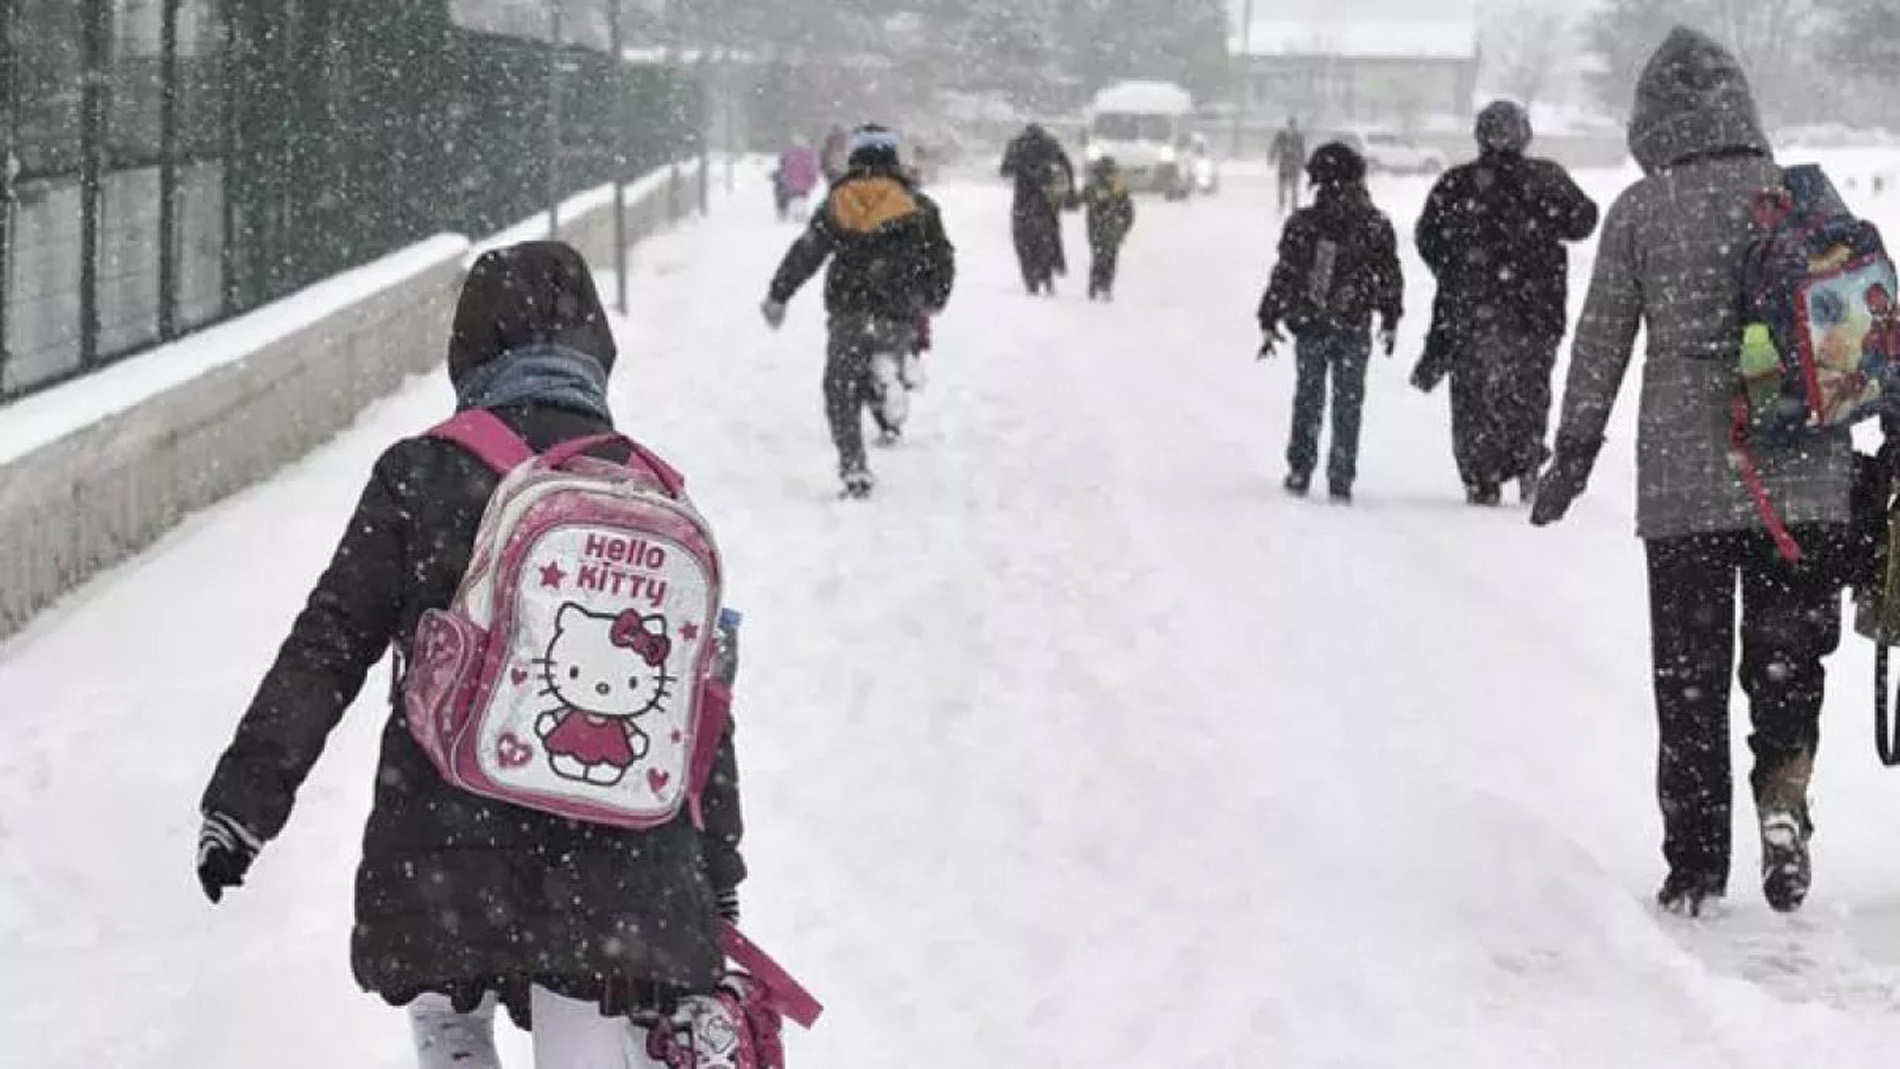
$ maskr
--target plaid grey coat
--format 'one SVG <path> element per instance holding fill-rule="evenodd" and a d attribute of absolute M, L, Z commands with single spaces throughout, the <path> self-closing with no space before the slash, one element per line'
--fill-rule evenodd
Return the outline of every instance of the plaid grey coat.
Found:
<path fill-rule="evenodd" d="M 1781 182 L 1744 75 L 1732 56 L 1699 32 L 1676 30 L 1651 59 L 1640 80 L 1629 135 L 1630 148 L 1647 176 L 1624 192 L 1606 218 L 1594 275 L 1573 346 L 1558 441 L 1594 442 L 1602 437 L 1628 367 L 1639 326 L 1647 331 L 1638 431 L 1638 535 L 1649 539 L 1765 527 L 1730 455 L 1730 405 L 1737 389 L 1741 260 L 1757 233 L 1750 210 L 1754 195 Z M 1756 450 L 1772 501 L 1788 524 L 1847 522 L 1852 468 L 1851 445 L 1845 432 L 1810 438 L 1801 448 Z"/>

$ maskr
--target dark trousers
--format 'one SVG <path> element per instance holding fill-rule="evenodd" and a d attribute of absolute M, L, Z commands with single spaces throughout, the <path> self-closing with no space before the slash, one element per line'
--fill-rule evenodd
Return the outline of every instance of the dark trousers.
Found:
<path fill-rule="evenodd" d="M 1283 171 L 1278 175 L 1278 210 L 1283 217 L 1299 209 L 1300 205 L 1303 174 L 1299 171 Z"/>
<path fill-rule="evenodd" d="M 1837 648 L 1840 635 L 1840 587 L 1822 568 L 1787 565 L 1765 533 L 1730 532 L 1648 541 L 1647 548 L 1651 612 L 1653 681 L 1660 733 L 1657 790 L 1664 826 L 1664 855 L 1672 873 L 1700 875 L 1723 887 L 1731 864 L 1732 808 L 1729 711 L 1736 625 L 1736 591 L 1740 588 L 1741 683 L 1750 705 L 1753 795 L 1805 808 L 1807 780 L 1816 746 L 1825 682 L 1823 659 Z M 1796 532 L 1805 548 L 1819 550 L 1841 534 L 1833 528 L 1809 527 Z"/>
<path fill-rule="evenodd" d="M 1537 473 L 1549 456 L 1547 440 L 1552 400 L 1552 379 L 1560 341 L 1538 333 L 1507 328 L 1479 333 L 1458 356 L 1452 372 L 1451 394 L 1454 453 L 1462 482 L 1469 488 L 1495 488 L 1510 480 Z"/>
<path fill-rule="evenodd" d="M 1331 379 L 1332 436 L 1327 475 L 1332 484 L 1349 488 L 1355 479 L 1367 371 L 1371 349 L 1370 337 L 1365 333 L 1314 331 L 1300 336 L 1296 342 L 1297 381 L 1287 461 L 1291 472 L 1311 476 L 1319 457 L 1319 437 L 1327 405 L 1328 375 Z"/>
<path fill-rule="evenodd" d="M 1032 292 L 1052 283 L 1054 277 L 1066 274 L 1067 268 L 1059 214 L 1053 206 L 1044 201 L 1016 205 L 1012 215 L 1012 234 L 1025 286 Z"/>
<path fill-rule="evenodd" d="M 826 413 L 842 473 L 868 470 L 862 427 L 862 410 L 868 406 L 882 425 L 882 390 L 873 369 L 879 353 L 900 357 L 916 339 L 916 324 L 867 316 L 835 316 L 830 320 L 827 356 L 823 386 Z"/>
<path fill-rule="evenodd" d="M 1103 235 L 1091 239 L 1090 295 L 1112 293 L 1118 272 L 1119 253 L 1122 242 L 1122 238 Z"/>

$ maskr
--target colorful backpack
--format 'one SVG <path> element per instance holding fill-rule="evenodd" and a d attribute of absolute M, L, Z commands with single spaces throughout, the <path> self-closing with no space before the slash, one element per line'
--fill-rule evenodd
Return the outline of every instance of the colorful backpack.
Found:
<path fill-rule="evenodd" d="M 685 496 L 680 475 L 639 445 L 614 435 L 569 442 L 538 456 L 493 413 L 473 409 L 428 432 L 467 449 L 503 477 L 486 507 L 467 571 L 449 608 L 425 613 L 418 626 L 402 693 L 409 731 L 448 781 L 479 795 L 579 820 L 639 829 L 663 826 L 685 809 L 699 822 L 699 798 L 730 715 L 730 688 L 710 675 L 721 602 L 721 564 L 712 533 Z M 608 443 L 622 445 L 632 456 L 624 466 L 585 455 Z"/>
<path fill-rule="evenodd" d="M 1787 167 L 1783 187 L 1765 192 L 1754 206 L 1762 236 L 1749 250 L 1743 269 L 1742 391 L 1735 402 L 1733 436 L 1745 483 L 1786 558 L 1796 560 L 1801 553 L 1770 503 L 1751 446 L 1758 443 L 1773 448 L 1798 444 L 1804 435 L 1843 428 L 1870 417 L 1900 411 L 1900 280 L 1876 226 L 1847 213 L 1826 175 L 1816 166 Z"/>
<path fill-rule="evenodd" d="M 777 963 L 729 923 L 723 930 L 724 949 L 739 969 L 727 975 L 713 995 L 683 998 L 674 1013 L 648 1027 L 646 1046 L 647 1057 L 670 1069 L 784 1069 L 785 1060 L 781 1035 L 784 1018 L 808 1029 L 814 1025 L 823 1007 Z"/>

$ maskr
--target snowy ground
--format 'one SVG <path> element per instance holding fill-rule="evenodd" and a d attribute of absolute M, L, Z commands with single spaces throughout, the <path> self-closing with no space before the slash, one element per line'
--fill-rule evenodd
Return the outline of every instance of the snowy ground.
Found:
<path fill-rule="evenodd" d="M 965 273 L 906 447 L 875 459 L 884 485 L 869 505 L 837 503 L 818 400 L 822 321 L 816 287 L 800 297 L 784 334 L 765 333 L 753 308 L 791 230 L 769 221 L 762 180 L 710 220 L 642 247 L 616 392 L 625 423 L 682 465 L 720 528 L 746 624 L 742 753 L 750 831 L 749 925 L 830 1003 L 820 1031 L 792 1042 L 799 1066 L 1761 1066 L 1886 1064 L 1900 1036 L 1900 778 L 1877 769 L 1867 737 L 1867 657 L 1856 639 L 1839 659 L 1818 783 L 1817 885 L 1807 913 L 1777 919 L 1752 894 L 1753 837 L 1740 835 L 1732 913 L 1702 925 L 1661 921 L 1647 903 L 1659 874 L 1640 548 L 1633 538 L 1630 415 L 1570 525 L 1533 533 L 1518 509 L 1479 514 L 1462 507 L 1449 456 L 1444 400 L 1405 387 L 1430 299 L 1417 262 L 1401 359 L 1375 365 L 1357 508 L 1290 502 L 1277 492 L 1292 368 L 1254 363 L 1253 307 L 1272 253 L 1271 188 L 1241 180 L 1217 201 L 1180 206 L 1144 201 L 1116 305 L 1023 298 L 1007 251 L 1004 190 L 974 185 L 940 191 Z M 374 679 L 246 888 L 213 911 L 190 877 L 197 793 L 381 447 L 444 413 L 447 387 L 431 378 L 374 408 L 352 432 L 277 479 L 200 516 L 133 565 L 101 578 L 0 651 L 10 744 L 0 748 L 0 1065 L 6 1069 L 398 1067 L 410 1062 L 402 1016 L 355 992 L 346 968 L 350 878 L 383 714 Z M 1380 186 L 1379 198 L 1408 229 L 1426 187 L 1412 180 Z"/>

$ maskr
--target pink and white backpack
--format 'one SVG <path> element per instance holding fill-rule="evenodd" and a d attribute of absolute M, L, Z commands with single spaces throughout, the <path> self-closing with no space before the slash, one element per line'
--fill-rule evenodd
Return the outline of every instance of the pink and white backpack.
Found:
<path fill-rule="evenodd" d="M 467 571 L 449 608 L 423 614 L 402 691 L 409 731 L 447 780 L 479 795 L 579 820 L 638 829 L 662 827 L 686 809 L 698 823 L 700 795 L 730 715 L 730 690 L 710 675 L 723 574 L 713 534 L 685 496 L 682 477 L 642 447 L 615 434 L 570 442 L 537 456 L 498 416 L 472 409 L 433 429 L 429 435 L 459 444 L 503 476 L 484 513 Z M 628 448 L 632 459 L 623 465 L 585 455 L 611 442 Z"/>

